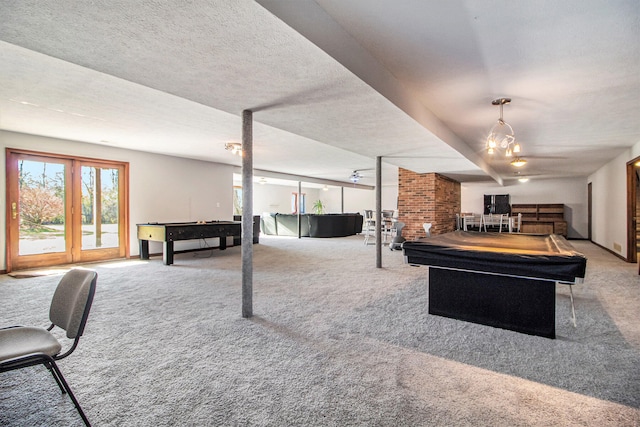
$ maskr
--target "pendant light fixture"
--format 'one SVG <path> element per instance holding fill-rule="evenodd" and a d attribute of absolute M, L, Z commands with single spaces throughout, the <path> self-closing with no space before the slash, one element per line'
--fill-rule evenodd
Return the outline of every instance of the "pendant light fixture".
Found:
<path fill-rule="evenodd" d="M 509 163 L 513 166 L 516 167 L 520 167 L 524 166 L 527 162 L 526 160 L 520 157 L 516 157 Z"/>
<path fill-rule="evenodd" d="M 242 156 L 242 144 L 233 142 L 231 142 L 225 144 L 225 149 L 230 152 L 237 155 Z"/>
<path fill-rule="evenodd" d="M 485 146 L 488 154 L 492 155 L 498 152 L 502 152 L 505 157 L 513 157 L 521 152 L 521 148 L 520 144 L 516 142 L 513 129 L 503 118 L 503 106 L 511 102 L 511 98 L 499 98 L 492 101 L 492 105 L 496 105 L 500 107 L 500 117 L 491 129 L 487 138 Z"/>

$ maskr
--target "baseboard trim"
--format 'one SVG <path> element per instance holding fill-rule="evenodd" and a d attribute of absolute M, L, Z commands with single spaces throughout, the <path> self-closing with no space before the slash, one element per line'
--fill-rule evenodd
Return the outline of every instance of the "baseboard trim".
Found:
<path fill-rule="evenodd" d="M 591 240 L 590 241 L 591 243 L 610 253 L 615 256 L 624 261 L 628 263 L 631 263 L 631 261 L 625 257 L 617 253 L 612 250 L 597 243 Z"/>

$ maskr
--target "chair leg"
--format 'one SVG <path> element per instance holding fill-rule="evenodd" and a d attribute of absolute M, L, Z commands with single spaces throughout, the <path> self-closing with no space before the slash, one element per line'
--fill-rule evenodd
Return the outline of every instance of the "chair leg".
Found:
<path fill-rule="evenodd" d="M 51 363 L 48 363 L 48 362 L 44 364 L 51 374 L 55 380 L 62 393 L 64 394 L 67 392 L 66 391 L 63 386 L 55 371 L 53 369 Z"/>
<path fill-rule="evenodd" d="M 84 413 L 80 405 L 65 379 L 62 374 L 57 365 L 53 359 L 48 362 L 55 372 L 54 378 L 57 375 L 57 382 L 61 383 L 64 388 L 71 399 L 78 412 L 82 419 L 84 423 L 87 427 L 92 427 L 88 419 Z"/>

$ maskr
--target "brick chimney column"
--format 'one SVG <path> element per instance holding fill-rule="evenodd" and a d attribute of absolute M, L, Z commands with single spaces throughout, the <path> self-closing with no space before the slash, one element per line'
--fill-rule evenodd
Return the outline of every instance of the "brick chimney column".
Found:
<path fill-rule="evenodd" d="M 419 174 L 399 167 L 398 192 L 398 220 L 404 222 L 403 236 L 408 240 L 425 237 L 423 223 L 428 222 L 432 223 L 431 234 L 441 234 L 455 230 L 456 213 L 460 213 L 461 205 L 461 190 L 460 183 L 436 173 Z"/>

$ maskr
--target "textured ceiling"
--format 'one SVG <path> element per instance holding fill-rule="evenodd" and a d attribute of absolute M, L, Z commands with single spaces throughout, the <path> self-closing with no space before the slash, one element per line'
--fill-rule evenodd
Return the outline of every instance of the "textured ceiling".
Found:
<path fill-rule="evenodd" d="M 483 139 L 500 112 L 489 103 L 498 96 L 512 97 L 513 103 L 505 107 L 505 119 L 512 125 L 529 161 L 521 173 L 541 177 L 588 175 L 640 139 L 640 2 L 591 0 L 516 2 L 506 0 L 427 2 L 416 0 L 388 1 L 350 0 L 260 0 L 192 1 L 179 4 L 124 0 L 84 2 L 4 0 L 0 5 L 0 123 L 2 129 L 235 164 L 240 162 L 224 150 L 224 142 L 241 140 L 241 110 L 254 110 L 254 166 L 259 169 L 347 182 L 353 169 L 373 169 L 376 156 L 383 156 L 385 182 L 393 182 L 397 165 L 419 172 L 439 172 L 463 181 L 493 179 L 499 182 L 513 177 L 514 169 L 503 160 L 494 162 L 483 154 Z M 371 173 L 362 182 L 373 185 Z"/>

